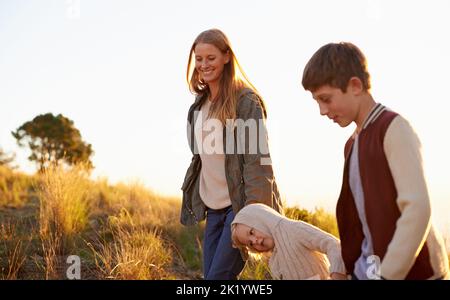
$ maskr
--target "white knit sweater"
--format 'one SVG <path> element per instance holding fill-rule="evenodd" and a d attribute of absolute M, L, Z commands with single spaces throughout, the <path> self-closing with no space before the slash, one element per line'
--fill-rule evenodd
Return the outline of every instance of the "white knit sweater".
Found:
<path fill-rule="evenodd" d="M 271 208 L 263 204 L 258 203 L 248 205 L 239 211 L 232 224 L 242 223 L 273 237 L 275 246 L 269 261 L 269 265 L 272 276 L 276 279 L 284 279 L 288 280 L 303 279 L 329 279 L 331 273 L 335 272 L 345 274 L 345 267 L 341 257 L 340 244 L 339 240 L 327 233 L 312 225 L 307 223 L 286 218 Z"/>

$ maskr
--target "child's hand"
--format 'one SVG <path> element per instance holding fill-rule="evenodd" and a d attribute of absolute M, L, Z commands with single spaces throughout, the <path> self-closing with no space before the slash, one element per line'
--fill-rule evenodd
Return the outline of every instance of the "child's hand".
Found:
<path fill-rule="evenodd" d="M 334 272 L 333 274 L 332 272 L 330 276 L 332 280 L 347 280 L 347 276 L 345 274 Z"/>

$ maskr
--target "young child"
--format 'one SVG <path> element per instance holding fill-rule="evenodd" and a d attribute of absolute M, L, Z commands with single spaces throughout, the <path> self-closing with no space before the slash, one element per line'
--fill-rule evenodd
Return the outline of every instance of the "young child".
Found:
<path fill-rule="evenodd" d="M 345 160 L 342 189 L 338 201 L 336 211 L 342 249 L 342 256 L 348 273 L 356 279 L 433 279 L 445 278 L 449 272 L 447 255 L 442 237 L 432 225 L 430 202 L 423 170 L 420 141 L 410 124 L 400 115 L 375 102 L 370 92 L 370 79 L 365 56 L 354 44 L 344 42 L 327 44 L 319 49 L 308 62 L 304 70 L 302 82 L 303 87 L 310 92 L 319 105 L 321 115 L 326 116 L 344 128 L 355 121 L 356 129 L 345 145 Z"/>
<path fill-rule="evenodd" d="M 244 247 L 253 252 L 271 252 L 269 263 L 270 270 L 274 278 L 287 280 L 308 279 L 346 279 L 344 263 L 341 258 L 339 240 L 316 227 L 302 221 L 298 221 L 287 218 L 268 206 L 260 203 L 248 204 L 237 213 L 232 224 L 232 239 L 234 247 Z"/>

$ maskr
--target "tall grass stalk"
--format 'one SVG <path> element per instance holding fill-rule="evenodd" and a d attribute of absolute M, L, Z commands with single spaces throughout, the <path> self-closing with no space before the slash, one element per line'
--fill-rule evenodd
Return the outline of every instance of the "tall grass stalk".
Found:
<path fill-rule="evenodd" d="M 66 238 L 81 232 L 87 224 L 90 210 L 89 195 L 89 189 L 90 185 L 85 168 L 81 165 L 66 170 L 60 166 L 52 166 L 47 169 L 40 175 L 36 188 L 40 201 L 40 213 L 39 217 L 41 238 L 45 239 L 52 234 L 56 234 L 63 238 Z"/>
<path fill-rule="evenodd" d="M 99 240 L 96 245 L 88 244 L 93 252 L 95 257 L 97 268 L 103 278 L 116 279 L 161 279 L 165 278 L 169 275 L 165 270 L 172 261 L 172 256 L 170 251 L 157 230 L 136 225 L 129 212 L 124 209 L 118 216 L 110 218 L 109 223 L 112 235 L 112 240 L 108 242 L 105 238 Z"/>
<path fill-rule="evenodd" d="M 26 252 L 28 248 L 30 243 L 30 239 L 22 239 L 18 236 L 15 223 L 11 223 L 7 223 L 1 224 L 0 229 L 0 238 L 2 249 L 0 260 L 0 278 L 2 279 L 11 280 L 18 279 L 19 272 L 22 268 L 27 257 Z"/>

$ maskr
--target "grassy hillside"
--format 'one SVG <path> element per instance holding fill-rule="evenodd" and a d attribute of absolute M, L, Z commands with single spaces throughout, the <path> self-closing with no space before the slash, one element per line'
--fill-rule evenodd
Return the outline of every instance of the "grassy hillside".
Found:
<path fill-rule="evenodd" d="M 81 279 L 202 279 L 202 246 L 204 223 L 191 227 L 182 226 L 179 222 L 180 199 L 162 197 L 137 183 L 110 185 L 107 179 L 91 181 L 82 167 L 71 170 L 53 168 L 40 175 L 30 176 L 0 166 L 0 279 L 67 279 L 66 272 L 72 262 L 67 260 L 70 255 L 78 255 L 81 260 Z M 294 207 L 286 208 L 287 216 L 309 222 L 337 236 L 337 229 L 334 217 L 320 209 L 310 212 Z M 241 276 L 242 279 L 271 279 L 265 258 L 250 260 Z"/>
<path fill-rule="evenodd" d="M 66 269 L 71 265 L 65 261 L 69 255 L 78 255 L 81 259 L 81 279 L 168 279 L 177 278 L 190 279 L 201 278 L 201 250 L 198 246 L 202 238 L 202 226 L 186 227 L 179 225 L 180 199 L 164 198 L 148 190 L 138 183 L 112 185 L 105 179 L 94 181 L 89 180 L 86 173 L 80 168 L 69 171 L 58 169 L 52 169 L 40 175 L 32 176 L 13 172 L 6 168 L 0 166 L 0 279 L 66 279 Z"/>

